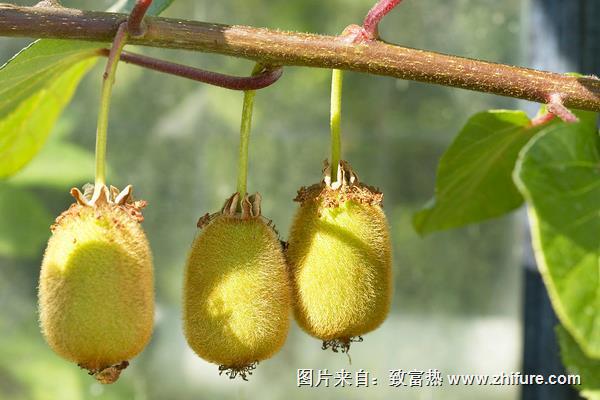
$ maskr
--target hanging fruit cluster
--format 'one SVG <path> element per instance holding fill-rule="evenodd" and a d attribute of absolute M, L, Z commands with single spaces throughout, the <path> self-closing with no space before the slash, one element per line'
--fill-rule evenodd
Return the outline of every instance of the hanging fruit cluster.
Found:
<path fill-rule="evenodd" d="M 183 327 L 189 346 L 202 358 L 215 364 L 231 378 L 239 376 L 246 380 L 259 362 L 272 356 L 284 345 L 289 329 L 289 316 L 292 309 L 300 327 L 323 342 L 323 349 L 348 352 L 351 342 L 362 341 L 362 335 L 375 329 L 385 320 L 391 302 L 391 248 L 387 224 L 381 205 L 383 196 L 377 189 L 360 183 L 349 163 L 340 160 L 341 148 L 340 122 L 342 73 L 333 70 L 331 125 L 332 147 L 331 166 L 326 161 L 322 182 L 299 190 L 295 200 L 300 203 L 287 243 L 282 242 L 271 221 L 261 215 L 261 195 L 247 193 L 248 148 L 255 90 L 245 90 L 242 116 L 238 181 L 237 190 L 217 213 L 204 215 L 198 222 L 199 231 L 191 246 L 185 268 L 183 299 Z M 108 111 L 117 63 L 128 36 L 126 23 L 122 23 L 111 49 L 103 83 L 96 142 L 96 183 L 85 186 L 84 193 L 72 188 L 76 202 L 56 219 L 42 264 L 39 289 L 39 308 L 42 331 L 48 343 L 56 353 L 85 369 L 101 383 L 114 383 L 132 358 L 141 352 L 151 338 L 154 314 L 153 269 L 150 247 L 141 226 L 144 201 L 133 201 L 131 185 L 121 192 L 105 184 L 105 167 Z M 262 75 L 262 85 L 269 79 L 277 79 L 281 73 L 257 64 L 252 76 Z"/>

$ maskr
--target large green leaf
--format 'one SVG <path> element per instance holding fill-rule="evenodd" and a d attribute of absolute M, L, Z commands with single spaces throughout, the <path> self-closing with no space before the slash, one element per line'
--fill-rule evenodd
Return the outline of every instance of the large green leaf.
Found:
<path fill-rule="evenodd" d="M 42 249 L 43 244 L 49 237 L 49 228 L 53 219 L 43 204 L 32 194 L 24 190 L 13 187 L 5 183 L 0 183 L 0 256 L 17 257 L 33 257 L 38 256 Z"/>
<path fill-rule="evenodd" d="M 0 68 L 0 118 L 5 118 L 19 108 L 20 104 L 37 93 L 46 90 L 51 83 L 66 70 L 72 66 L 94 55 L 96 50 L 100 47 L 98 43 L 75 41 L 47 40 L 39 40 L 24 48 Z"/>
<path fill-rule="evenodd" d="M 37 154 L 44 144 L 54 124 L 64 108 L 70 100 L 80 80 L 93 65 L 95 60 L 80 61 L 90 56 L 91 52 L 72 51 L 69 42 L 56 42 L 52 52 L 48 53 L 49 46 L 42 46 L 41 53 L 36 51 L 38 42 L 21 53 L 27 52 L 27 56 L 17 56 L 0 71 L 0 178 L 6 178 L 19 170 Z M 39 61 L 45 57 L 55 58 L 57 53 L 65 56 L 64 61 L 53 62 L 51 67 L 47 68 Z"/>
<path fill-rule="evenodd" d="M 520 206 L 523 200 L 512 180 L 512 172 L 520 150 L 541 128 L 530 127 L 530 120 L 523 111 L 492 110 L 476 114 L 470 118 L 449 148 L 442 157 L 438 167 L 435 197 L 421 210 L 414 215 L 413 222 L 415 229 L 421 234 L 457 227 L 502 215 Z"/>
<path fill-rule="evenodd" d="M 98 48 L 105 47 L 105 44 L 91 42 L 51 40 L 44 39 L 35 42 L 24 49 L 0 68 L 0 179 L 11 176 L 29 162 L 41 149 L 58 117 L 69 102 L 80 80 L 95 63 L 88 58 L 95 56 Z M 148 14 L 158 14 L 168 7 L 173 0 L 159 0 L 154 2 Z M 115 10 L 128 11 L 135 1 L 123 1 Z"/>
<path fill-rule="evenodd" d="M 566 368 L 569 374 L 579 375 L 581 384 L 575 387 L 581 392 L 581 395 L 590 400 L 600 400 L 600 359 L 592 359 L 586 356 L 572 337 L 562 326 L 557 326 L 556 330 L 561 350 L 561 357 Z"/>
<path fill-rule="evenodd" d="M 10 183 L 17 186 L 35 186 L 54 187 L 60 189 L 67 189 L 88 182 L 93 181 L 94 163 L 94 154 L 68 142 L 60 141 L 50 141 L 31 162 L 16 175 L 10 179 Z"/>
<path fill-rule="evenodd" d="M 600 141 L 593 113 L 580 114 L 581 122 L 574 124 L 562 123 L 547 127 L 522 150 L 514 174 L 515 181 L 528 203 L 533 245 L 538 264 L 555 310 L 561 322 L 578 343 L 588 357 L 600 357 Z"/>

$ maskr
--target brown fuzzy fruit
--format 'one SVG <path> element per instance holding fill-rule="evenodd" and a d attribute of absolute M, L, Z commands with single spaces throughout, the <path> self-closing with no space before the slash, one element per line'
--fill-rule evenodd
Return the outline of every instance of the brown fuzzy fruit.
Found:
<path fill-rule="evenodd" d="M 332 185 L 328 176 L 322 183 L 301 189 L 296 200 L 301 203 L 292 225 L 286 255 L 291 274 L 295 298 L 294 314 L 298 323 L 306 332 L 323 341 L 323 348 L 331 347 L 335 351 L 347 351 L 352 341 L 362 340 L 360 336 L 377 328 L 385 319 L 389 311 L 392 289 L 391 266 L 391 245 L 386 219 L 381 207 L 382 195 L 375 189 L 361 184 L 347 163 L 341 162 L 337 184 Z"/>
<path fill-rule="evenodd" d="M 102 383 L 111 383 L 115 381 L 130 359 L 140 353 L 149 341 L 152 332 L 154 306 L 152 256 L 145 234 L 140 225 L 141 215 L 140 210 L 146 203 L 130 201 L 130 185 L 119 195 L 113 187 L 110 194 L 105 186 L 97 199 L 89 200 L 76 189 L 71 191 L 78 201 L 61 215 L 52 227 L 52 234 L 45 252 L 41 270 L 39 286 L 39 309 L 42 332 L 49 345 L 56 353 L 86 369 Z"/>
<path fill-rule="evenodd" d="M 198 224 L 201 230 L 192 245 L 185 270 L 183 319 L 185 335 L 190 346 L 201 358 L 220 365 L 220 372 L 226 371 L 230 378 L 240 375 L 244 379 L 254 368 L 257 362 L 269 358 L 281 348 L 287 337 L 291 304 L 291 294 L 284 258 L 278 237 L 270 222 L 260 216 L 260 199 L 257 195 L 245 198 L 241 203 L 241 213 L 238 213 L 239 194 L 230 198 L 221 212 L 201 218 Z"/>

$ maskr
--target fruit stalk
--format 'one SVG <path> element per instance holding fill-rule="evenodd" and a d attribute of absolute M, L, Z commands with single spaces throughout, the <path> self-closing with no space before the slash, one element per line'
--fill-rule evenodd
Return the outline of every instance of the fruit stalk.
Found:
<path fill-rule="evenodd" d="M 95 195 L 97 195 L 102 186 L 106 184 L 106 155 L 107 141 L 108 121 L 111 97 L 119 58 L 127 40 L 127 23 L 122 23 L 119 27 L 111 48 L 103 78 L 100 104 L 97 124 L 96 139 L 96 148 Z"/>
<path fill-rule="evenodd" d="M 336 181 L 339 162 L 341 158 L 341 120 L 343 71 L 338 69 L 332 69 L 332 76 L 331 95 L 330 116 L 331 144 L 331 175 L 332 183 Z"/>
<path fill-rule="evenodd" d="M 240 142 L 238 168 L 237 191 L 242 199 L 243 199 L 247 192 L 248 157 L 249 137 L 250 137 L 253 111 L 254 106 L 255 90 L 244 91 L 244 96 L 242 114 L 240 132 Z M 256 64 L 252 72 L 252 76 L 256 76 L 262 72 L 265 68 L 260 64 Z"/>

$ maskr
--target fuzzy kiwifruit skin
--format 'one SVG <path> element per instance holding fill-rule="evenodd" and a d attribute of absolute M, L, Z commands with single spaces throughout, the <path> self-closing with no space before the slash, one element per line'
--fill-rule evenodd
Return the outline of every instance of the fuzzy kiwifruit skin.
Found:
<path fill-rule="evenodd" d="M 184 332 L 190 347 L 203 359 L 228 368 L 241 369 L 255 362 L 269 358 L 283 346 L 288 332 L 291 307 L 291 291 L 280 242 L 273 228 L 267 225 L 260 216 L 246 219 L 223 215 L 219 215 L 200 231 L 193 243 L 185 268 L 183 310 Z"/>
<path fill-rule="evenodd" d="M 301 328 L 311 335 L 325 341 L 338 340 L 344 342 L 373 330 L 385 320 L 390 306 L 392 290 L 391 265 L 391 244 L 385 215 L 379 205 L 365 204 L 349 199 L 337 206 L 325 207 L 319 199 L 305 200 L 298 210 L 292 225 L 286 255 L 291 275 L 295 298 L 294 315 Z"/>
<path fill-rule="evenodd" d="M 153 327 L 154 301 L 152 257 L 146 237 L 137 219 L 123 207 L 112 205 L 97 207 L 74 205 L 58 218 L 46 249 L 41 269 L 39 288 L 39 309 L 42 332 L 51 348 L 60 355 L 91 371 L 100 370 L 132 358 L 141 352 L 150 339 Z"/>

